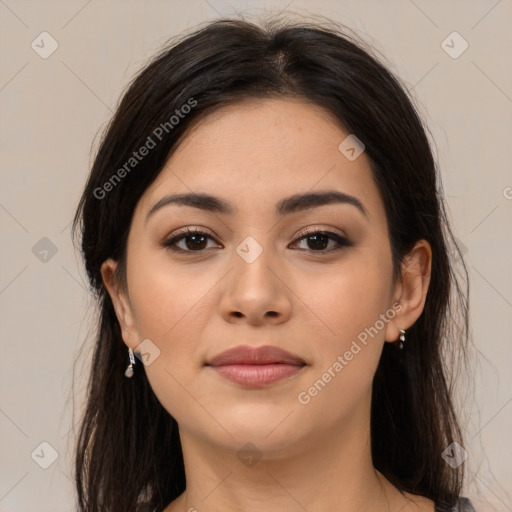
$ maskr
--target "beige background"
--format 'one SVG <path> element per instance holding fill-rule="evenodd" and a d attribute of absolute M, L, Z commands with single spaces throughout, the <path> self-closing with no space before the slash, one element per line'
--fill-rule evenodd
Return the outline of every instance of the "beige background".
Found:
<path fill-rule="evenodd" d="M 73 392 L 75 396 L 75 421 L 79 414 L 85 385 L 79 364 L 73 389 L 73 363 L 93 321 L 82 266 L 70 240 L 70 223 L 88 171 L 93 141 L 111 114 L 124 87 L 149 56 L 170 37 L 206 20 L 243 11 L 247 18 L 267 10 L 277 12 L 286 8 L 299 14 L 316 13 L 350 25 L 385 55 L 389 66 L 411 87 L 434 138 L 455 231 L 470 271 L 473 336 L 476 347 L 474 375 L 476 404 L 467 408 L 467 467 L 470 478 L 467 493 L 480 510 L 512 511 L 512 458 L 510 436 L 512 420 L 511 333 L 512 323 L 511 227 L 512 213 L 512 71 L 509 60 L 512 47 L 512 1 L 409 1 L 328 1 L 296 0 L 252 2 L 211 0 L 167 1 L 32 1 L 0 0 L 0 38 L 1 48 L 0 85 L 2 176 L 0 211 L 2 242 L 0 277 L 1 334 L 0 411 L 0 511 L 68 511 L 74 509 L 71 457 L 73 437 Z M 440 43 L 455 30 L 470 44 L 467 50 L 455 60 L 444 51 Z M 45 60 L 30 45 L 45 30 L 58 42 L 58 49 Z M 37 249 L 48 248 L 48 241 L 38 242 L 46 236 L 58 251 L 41 262 Z M 41 442 L 49 443 L 59 456 L 46 470 L 39 465 L 51 462 L 52 449 Z"/>

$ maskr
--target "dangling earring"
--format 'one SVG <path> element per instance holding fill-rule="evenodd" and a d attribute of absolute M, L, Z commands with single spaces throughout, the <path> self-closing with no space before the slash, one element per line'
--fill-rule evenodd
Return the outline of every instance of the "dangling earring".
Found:
<path fill-rule="evenodd" d="M 399 349 L 403 350 L 406 339 L 405 341 L 405 335 L 406 331 L 402 329 L 399 329 L 400 333 L 399 339 L 400 341 L 399 345 Z"/>
<path fill-rule="evenodd" d="M 125 375 L 127 378 L 131 378 L 134 374 L 134 367 L 136 363 L 134 355 L 134 353 L 131 347 L 128 348 L 130 362 L 128 366 L 125 371 Z"/>

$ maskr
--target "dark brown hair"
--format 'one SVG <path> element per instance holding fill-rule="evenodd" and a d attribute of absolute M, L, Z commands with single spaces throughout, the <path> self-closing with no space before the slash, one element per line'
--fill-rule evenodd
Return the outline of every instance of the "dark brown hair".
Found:
<path fill-rule="evenodd" d="M 131 380 L 124 377 L 128 354 L 112 304 L 101 277 L 101 264 L 110 257 L 120 262 L 118 279 L 123 280 L 126 245 L 133 212 L 140 197 L 155 179 L 189 127 L 214 110 L 253 97 L 296 97 L 324 108 L 363 143 L 385 205 L 395 274 L 400 277 L 400 263 L 418 240 L 425 239 L 431 244 L 433 256 L 430 285 L 423 313 L 407 333 L 407 348 L 402 351 L 386 342 L 374 380 L 371 415 L 372 454 L 374 466 L 399 489 L 453 505 L 461 490 L 462 466 L 452 470 L 440 455 L 453 440 L 463 443 L 452 400 L 451 366 L 463 349 L 468 336 L 467 288 L 460 283 L 449 256 L 456 248 L 444 208 L 440 181 L 425 129 L 405 88 L 368 49 L 338 25 L 273 21 L 260 25 L 236 20 L 213 21 L 167 47 L 138 74 L 125 93 L 103 137 L 74 220 L 73 232 L 79 234 L 87 273 L 99 306 L 99 319 L 86 405 L 76 446 L 76 482 L 80 511 L 129 512 L 145 501 L 158 512 L 183 492 L 186 483 L 177 423 L 159 403 L 139 363 Z M 126 164 L 154 133 L 161 126 L 159 143 L 128 170 Z M 183 113 L 178 122 L 170 121 L 177 110 Z M 463 263 L 462 276 L 467 283 L 467 272 Z M 193 105 L 184 115 L 182 106 Z"/>

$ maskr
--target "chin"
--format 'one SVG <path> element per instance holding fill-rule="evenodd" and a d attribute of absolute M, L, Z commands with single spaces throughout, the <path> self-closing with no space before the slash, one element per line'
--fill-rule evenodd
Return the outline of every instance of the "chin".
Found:
<path fill-rule="evenodd" d="M 300 441 L 305 425 L 296 425 L 297 418 L 293 418 L 293 414 L 290 414 L 293 408 L 271 408 L 267 405 L 258 406 L 254 405 L 250 407 L 245 406 L 230 414 L 214 416 L 220 422 L 232 436 L 223 436 L 225 441 L 237 449 L 249 442 L 253 443 L 262 451 L 268 451 L 274 454 L 285 449 L 289 445 Z"/>

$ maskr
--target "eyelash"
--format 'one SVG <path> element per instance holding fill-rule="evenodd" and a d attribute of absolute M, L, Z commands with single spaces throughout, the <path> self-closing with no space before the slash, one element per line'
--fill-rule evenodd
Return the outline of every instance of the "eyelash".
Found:
<path fill-rule="evenodd" d="M 303 249 L 311 253 L 329 254 L 345 247 L 350 247 L 354 245 L 346 238 L 336 233 L 319 229 L 313 230 L 304 229 L 299 232 L 298 237 L 294 243 L 304 240 L 311 236 L 318 235 L 323 235 L 338 243 L 337 247 L 325 250 L 319 250 Z M 182 240 L 195 235 L 205 235 L 209 238 L 215 241 L 213 237 L 207 233 L 203 231 L 191 228 L 186 228 L 186 229 L 177 234 L 165 241 L 162 245 L 171 251 L 185 253 L 203 252 L 207 249 L 195 250 L 183 249 L 176 247 L 176 243 Z"/>

